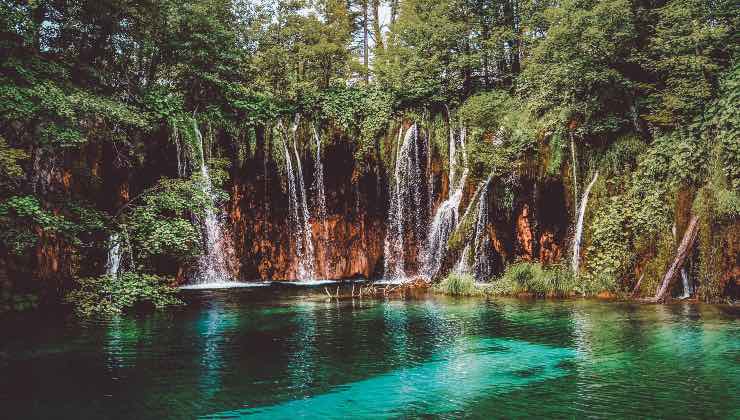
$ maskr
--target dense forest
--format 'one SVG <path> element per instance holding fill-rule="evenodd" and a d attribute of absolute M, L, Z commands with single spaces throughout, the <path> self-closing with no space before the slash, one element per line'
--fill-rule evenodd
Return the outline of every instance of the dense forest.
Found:
<path fill-rule="evenodd" d="M 462 264 L 478 281 L 498 284 L 502 293 L 517 291 L 551 294 L 652 297 L 667 276 L 667 296 L 682 294 L 679 271 L 696 286 L 691 295 L 708 302 L 735 300 L 740 293 L 740 195 L 740 77 L 737 3 L 727 0 L 314 0 L 140 0 L 8 0 L 0 5 L 0 312 L 72 301 L 83 312 L 115 312 L 139 300 L 152 300 L 157 307 L 178 302 L 174 286 L 188 283 L 214 267 L 235 279 L 366 278 L 423 274 L 437 282 Z M 111 274 L 111 249 L 118 254 Z"/>

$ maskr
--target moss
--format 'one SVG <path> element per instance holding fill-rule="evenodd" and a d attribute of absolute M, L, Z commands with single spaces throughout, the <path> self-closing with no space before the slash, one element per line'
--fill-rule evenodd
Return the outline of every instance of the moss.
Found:
<path fill-rule="evenodd" d="M 643 268 L 642 272 L 644 276 L 641 284 L 640 293 L 641 296 L 653 296 L 662 280 L 665 273 L 675 257 L 677 244 L 671 232 L 665 232 L 655 240 L 638 248 L 640 254 L 651 256 L 647 260 Z"/>
<path fill-rule="evenodd" d="M 693 208 L 694 213 L 699 217 L 699 282 L 698 293 L 702 300 L 710 302 L 720 302 L 728 283 L 734 275 L 733 271 L 737 264 L 737 256 L 740 251 L 740 226 L 737 222 L 737 217 L 740 212 L 740 199 L 737 192 L 727 189 L 722 185 L 710 184 L 700 190 Z"/>

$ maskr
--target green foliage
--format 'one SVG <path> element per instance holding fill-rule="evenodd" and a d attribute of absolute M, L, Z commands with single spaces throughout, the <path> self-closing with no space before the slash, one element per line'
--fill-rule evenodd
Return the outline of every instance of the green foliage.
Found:
<path fill-rule="evenodd" d="M 587 273 L 581 276 L 580 290 L 586 294 L 593 294 L 604 291 L 615 291 L 619 280 L 625 277 L 635 262 L 636 257 L 629 224 L 633 209 L 629 205 L 624 196 L 616 196 L 608 198 L 599 206 L 594 206 L 595 202 L 590 203 L 593 207 L 597 207 L 589 226 L 590 245 L 586 248 L 587 262 Z"/>
<path fill-rule="evenodd" d="M 147 306 L 160 309 L 184 304 L 177 296 L 177 289 L 168 285 L 165 279 L 151 275 L 129 272 L 125 272 L 115 276 L 106 275 L 97 277 L 77 279 L 77 288 L 68 293 L 65 297 L 65 301 L 74 306 L 75 313 L 81 317 L 106 317 L 118 315 L 128 309 L 133 309 L 139 306 Z"/>
<path fill-rule="evenodd" d="M 508 216 L 518 193 L 517 180 L 524 177 L 561 175 L 571 136 L 579 143 L 580 168 L 598 169 L 601 178 L 588 209 L 584 268 L 578 288 L 585 293 L 617 289 L 646 258 L 657 273 L 671 252 L 671 227 L 679 215 L 674 198 L 679 191 L 700 191 L 703 232 L 700 254 L 709 261 L 718 261 L 710 251 L 723 245 L 737 215 L 737 191 L 740 187 L 740 137 L 737 130 L 740 77 L 737 55 L 735 4 L 729 1 L 673 0 L 665 2 L 566 0 L 559 2 L 518 1 L 404 0 L 386 31 L 376 22 L 374 46 L 366 57 L 358 44 L 365 33 L 356 3 L 335 0 L 299 1 L 162 0 L 155 2 L 5 2 L 0 8 L 0 213 L 2 252 L 27 256 L 42 234 L 62 240 L 82 253 L 112 224 L 101 214 L 113 205 L 96 186 L 108 186 L 127 176 L 134 200 L 119 214 L 109 214 L 115 228 L 129 232 L 138 270 L 156 273 L 190 261 L 201 251 L 198 221 L 211 204 L 196 168 L 207 160 L 218 206 L 227 198 L 222 190 L 231 165 L 241 170 L 260 128 L 267 128 L 274 163 L 284 164 L 279 137 L 269 135 L 277 119 L 300 113 L 304 118 L 298 138 L 309 138 L 306 120 L 317 124 L 325 138 L 353 142 L 357 171 L 368 168 L 372 159 L 392 160 L 390 133 L 401 118 L 415 121 L 432 135 L 433 154 L 446 163 L 449 133 L 445 108 L 451 109 L 451 120 L 466 125 L 470 183 L 476 183 L 494 173 L 496 213 Z M 450 249 L 459 251 L 471 234 L 473 215 L 467 215 L 450 239 Z M 45 185 L 43 198 L 35 189 L 63 172 L 72 185 Z M 173 180 L 172 149 L 178 148 L 178 175 L 191 178 Z M 203 144 L 193 131 L 195 123 L 204 131 Z M 53 174 L 38 174 L 38 163 Z"/>
<path fill-rule="evenodd" d="M 710 103 L 707 108 L 707 117 L 702 127 L 703 141 L 706 145 L 716 143 L 718 148 L 714 154 L 729 185 L 736 190 L 740 189 L 740 128 L 737 123 L 740 119 L 740 110 L 737 105 L 740 100 L 740 64 L 736 63 L 722 78 L 720 92 L 716 100 Z"/>
<path fill-rule="evenodd" d="M 638 137 L 634 135 L 619 136 L 614 142 L 612 142 L 601 156 L 599 164 L 600 176 L 608 178 L 625 175 L 633 170 L 638 156 L 645 150 L 646 146 L 644 142 Z"/>
<path fill-rule="evenodd" d="M 737 221 L 740 216 L 740 192 L 730 186 L 720 159 L 715 159 L 711 172 L 710 181 L 698 191 L 696 199 L 693 204 L 692 213 L 699 217 L 699 265 L 698 274 L 700 282 L 698 293 L 705 301 L 717 302 L 722 300 L 724 289 L 732 279 L 732 274 L 736 267 L 736 260 L 740 245 L 740 226 Z M 723 152 L 722 144 L 717 144 L 715 155 Z"/>
<path fill-rule="evenodd" d="M 327 119 L 348 132 L 357 135 L 358 146 L 356 154 L 358 160 L 369 159 L 373 157 L 375 145 L 379 136 L 384 133 L 390 122 L 393 110 L 393 97 L 387 92 L 377 89 L 373 89 L 353 87 L 335 87 L 322 92 L 318 99 L 317 106 L 319 110 L 319 115 Z"/>
<path fill-rule="evenodd" d="M 192 214 L 203 219 L 206 209 L 213 206 L 209 196 L 202 191 L 200 178 L 190 179 L 161 179 L 155 187 L 144 193 L 134 207 L 127 211 L 124 223 L 130 235 L 133 248 L 137 254 L 136 260 L 140 261 L 157 256 L 167 256 L 187 260 L 199 255 L 201 234 L 199 230 L 190 218 Z"/>
<path fill-rule="evenodd" d="M 736 33 L 737 29 L 736 5 L 726 1 L 709 3 L 699 0 L 676 0 L 667 2 L 655 12 L 657 20 L 655 31 L 644 58 L 646 67 L 660 75 L 660 84 L 652 91 L 648 99 L 651 111 L 645 118 L 657 124 L 676 127 L 690 123 L 704 108 L 715 95 L 716 75 L 732 61 L 732 57 L 737 53 Z"/>
<path fill-rule="evenodd" d="M 11 282 L 7 281 L 0 281 L 0 315 L 10 312 L 20 312 L 34 309 L 38 306 L 39 300 L 37 295 L 33 293 L 15 291 Z"/>
<path fill-rule="evenodd" d="M 572 295 L 577 289 L 577 283 L 570 270 L 563 266 L 554 266 L 544 267 L 539 263 L 528 262 L 523 261 L 509 265 L 499 279 L 494 279 L 485 292 L 495 295 L 518 295 L 525 294 L 544 297 L 564 297 Z"/>
<path fill-rule="evenodd" d="M 25 174 L 25 173 L 19 162 L 29 158 L 29 155 L 24 149 L 9 147 L 5 139 L 0 135 L 0 191 L 18 186 Z"/>
<path fill-rule="evenodd" d="M 626 0 L 604 2 L 594 1 L 568 0 L 546 10 L 543 15 L 547 23 L 547 35 L 536 44 L 523 68 L 518 89 L 525 96 L 527 106 L 543 120 L 545 126 L 560 132 L 570 124 L 580 136 L 599 135 L 616 131 L 627 123 L 625 115 L 629 100 L 627 94 L 632 89 L 632 83 L 620 70 L 620 65 L 628 55 L 636 34 L 633 24 L 632 7 Z"/>
<path fill-rule="evenodd" d="M 492 172 L 499 175 L 504 175 L 515 171 L 522 161 L 526 152 L 532 152 L 537 140 L 538 122 L 534 121 L 529 111 L 525 109 L 520 100 L 500 91 L 495 91 L 477 95 L 470 98 L 461 106 L 459 113 L 461 121 L 468 126 L 476 128 L 468 136 L 467 154 L 473 178 L 485 178 Z"/>
<path fill-rule="evenodd" d="M 5 227 L 0 234 L 3 245 L 16 254 L 21 255 L 36 244 L 39 236 L 33 228 L 38 228 L 50 233 L 68 233 L 74 230 L 75 226 L 63 217 L 44 210 L 38 200 L 32 196 L 14 196 L 0 202 L 0 221 Z"/>
<path fill-rule="evenodd" d="M 87 204 L 79 202 L 66 202 L 59 212 L 53 212 L 45 209 L 36 197 L 29 195 L 23 196 L 13 196 L 0 202 L 0 222 L 5 228 L 0 234 L 0 240 L 3 246 L 16 255 L 23 255 L 39 242 L 40 232 L 55 235 L 73 245 L 82 246 L 87 235 L 104 230 L 104 219 L 101 213 Z"/>
<path fill-rule="evenodd" d="M 444 279 L 433 287 L 434 292 L 454 296 L 477 296 L 482 294 L 482 290 L 477 286 L 475 280 L 470 274 L 451 273 Z"/>

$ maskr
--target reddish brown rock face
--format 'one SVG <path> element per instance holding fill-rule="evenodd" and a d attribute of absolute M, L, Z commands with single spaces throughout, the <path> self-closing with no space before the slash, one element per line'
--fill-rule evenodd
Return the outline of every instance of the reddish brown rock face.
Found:
<path fill-rule="evenodd" d="M 529 206 L 525 204 L 517 218 L 516 223 L 516 241 L 519 257 L 524 260 L 528 261 L 534 259 L 533 245 L 534 235 L 529 220 Z"/>
<path fill-rule="evenodd" d="M 552 231 L 544 231 L 540 237 L 539 243 L 540 253 L 540 261 L 545 264 L 551 264 L 560 260 L 561 256 L 561 248 L 556 240 L 555 235 Z"/>
<path fill-rule="evenodd" d="M 355 166 L 354 152 L 347 146 L 347 142 L 338 141 L 325 148 L 323 159 L 327 214 L 326 222 L 317 220 L 313 202 L 315 193 L 312 188 L 314 164 L 311 153 L 301 153 L 304 177 L 308 198 L 316 277 L 329 279 L 372 278 L 382 272 L 387 197 L 385 191 L 378 191 L 378 185 L 387 185 L 385 178 L 379 181 L 374 171 L 359 172 Z M 298 263 L 292 238 L 288 214 L 288 201 L 283 177 L 273 161 L 264 161 L 264 151 L 256 150 L 254 159 L 245 163 L 244 169 L 232 173 L 231 199 L 228 208 L 228 220 L 235 251 L 240 263 L 234 276 L 244 280 L 292 280 L 296 278 Z M 258 138 L 257 145 L 270 144 L 263 138 Z"/>
<path fill-rule="evenodd" d="M 299 149 L 311 216 L 310 222 L 315 253 L 315 272 L 317 278 L 339 279 L 356 278 L 380 278 L 383 272 L 383 254 L 389 203 L 389 175 L 381 165 L 361 170 L 357 163 L 353 144 L 336 131 L 333 140 L 324 146 L 322 157 L 326 196 L 327 218 L 325 222 L 317 220 L 313 200 L 314 157 L 310 149 Z M 266 137 L 266 130 L 258 130 L 254 149 L 241 165 L 234 164 L 231 169 L 225 228 L 233 251 L 231 268 L 235 278 L 242 280 L 290 280 L 296 278 L 297 264 L 289 219 L 285 179 L 269 152 L 277 140 Z M 561 258 L 568 226 L 568 220 L 562 185 L 556 182 L 540 185 L 526 177 L 516 183 L 513 204 L 496 186 L 489 195 L 489 223 L 486 227 L 492 249 L 491 265 L 495 274 L 503 270 L 505 263 L 521 258 L 551 263 Z M 83 191 L 100 199 L 99 206 L 113 213 L 162 175 L 162 167 L 168 165 L 170 176 L 175 176 L 176 167 L 169 157 L 171 151 L 162 151 L 151 164 L 157 171 L 132 174 L 127 166 L 118 166 L 116 152 L 107 142 L 89 146 L 89 172 L 103 181 L 93 194 L 84 177 L 64 169 L 49 175 L 49 181 L 64 191 Z M 43 237 L 35 256 L 37 277 L 42 278 L 72 276 L 61 272 L 81 265 L 79 253 L 61 241 L 50 237 Z M 449 195 L 449 181 L 440 157 L 434 151 L 429 158 L 426 150 L 418 150 L 428 181 L 423 188 L 424 201 L 420 213 L 430 220 L 439 204 Z M 408 274 L 416 272 L 418 255 L 428 223 L 419 225 L 420 235 L 413 234 L 413 222 L 405 226 L 404 258 Z M 159 266 L 180 283 L 186 282 L 194 267 L 168 265 Z M 466 186 L 461 211 L 466 207 L 477 186 L 472 182 Z M 440 272 L 447 272 L 459 256 L 446 256 Z M 101 261 L 86 270 L 89 275 L 100 274 Z M 384 142 L 396 142 L 397 125 Z M 386 144 L 382 153 L 393 153 L 393 148 Z M 407 120 L 402 125 L 407 130 L 412 124 Z M 152 142 L 152 147 L 162 147 Z M 105 255 L 95 257 L 103 260 Z"/>

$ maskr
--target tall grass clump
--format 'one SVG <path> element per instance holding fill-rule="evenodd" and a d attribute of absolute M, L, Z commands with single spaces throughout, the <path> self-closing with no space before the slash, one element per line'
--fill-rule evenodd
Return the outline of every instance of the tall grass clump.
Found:
<path fill-rule="evenodd" d="M 474 277 L 468 274 L 451 273 L 442 281 L 438 284 L 434 286 L 433 290 L 438 293 L 454 296 L 474 296 L 481 295 L 482 291 L 477 287 Z"/>
<path fill-rule="evenodd" d="M 566 267 L 558 265 L 543 267 L 540 263 L 532 262 L 518 262 L 508 266 L 502 275 L 487 288 L 489 293 L 497 295 L 513 295 L 528 294 L 545 297 L 563 297 L 571 295 L 577 287 L 576 279 Z"/>

